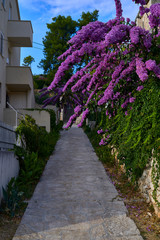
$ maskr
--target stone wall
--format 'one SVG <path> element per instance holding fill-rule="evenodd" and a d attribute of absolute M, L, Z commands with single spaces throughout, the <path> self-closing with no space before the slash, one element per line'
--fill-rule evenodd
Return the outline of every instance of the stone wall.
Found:
<path fill-rule="evenodd" d="M 153 204 L 154 209 L 157 216 L 160 217 L 160 209 L 157 205 L 155 201 L 152 196 L 152 195 L 154 188 L 152 181 L 152 170 L 153 158 L 147 165 L 145 170 L 144 171 L 142 176 L 139 180 L 138 182 L 139 188 L 142 194 L 145 198 L 147 203 L 149 203 Z M 160 203 L 160 185 L 159 183 L 159 188 L 157 190 L 157 199 Z"/>
<path fill-rule="evenodd" d="M 152 195 L 154 188 L 152 181 L 152 173 L 153 157 L 146 166 L 146 167 L 141 177 L 138 182 L 139 189 L 143 196 L 146 200 L 146 202 L 152 204 L 154 208 L 156 214 L 160 219 L 160 209 L 157 205 L 155 201 L 152 196 Z M 114 148 L 112 148 L 112 152 L 111 153 L 114 157 L 116 163 L 119 164 L 119 161 L 117 157 L 118 153 L 116 149 Z M 159 183 L 159 188 L 157 190 L 157 199 L 160 203 L 160 181 Z M 122 171 L 125 173 L 125 165 L 120 165 Z M 128 179 L 129 181 L 131 180 L 129 179 Z"/>

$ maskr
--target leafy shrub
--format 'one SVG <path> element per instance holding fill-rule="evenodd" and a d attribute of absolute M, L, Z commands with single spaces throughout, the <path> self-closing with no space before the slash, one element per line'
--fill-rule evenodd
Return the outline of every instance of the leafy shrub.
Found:
<path fill-rule="evenodd" d="M 36 103 L 42 105 L 45 99 L 46 100 L 49 96 L 50 95 L 43 96 L 45 97 L 40 97 L 40 93 L 37 93 L 36 91 L 35 95 L 35 99 Z M 35 84 L 35 86 L 36 86 L 36 85 Z"/>
<path fill-rule="evenodd" d="M 97 129 L 95 129 L 91 130 L 90 127 L 85 125 L 84 128 L 85 133 L 86 133 L 89 138 L 96 153 L 100 161 L 103 163 L 112 164 L 110 165 L 114 164 L 114 158 L 111 154 L 111 150 L 109 146 L 100 146 L 99 143 L 101 139 L 101 135 L 100 137 L 97 133 Z"/>
<path fill-rule="evenodd" d="M 42 162 L 42 160 L 38 159 L 38 154 L 33 152 L 31 153 L 26 153 L 23 160 L 23 166 L 20 170 L 20 173 L 18 179 L 18 183 L 19 185 L 24 184 L 29 184 L 33 182 L 35 180 L 39 179 L 40 176 L 43 169 L 44 165 L 45 162 Z"/>
<path fill-rule="evenodd" d="M 4 212 L 12 216 L 13 217 L 18 209 L 20 208 L 21 200 L 22 200 L 23 192 L 20 192 L 16 183 L 16 182 L 15 178 L 12 178 L 8 184 L 7 186 L 7 190 L 5 190 L 2 186 L 3 196 L 2 202 L 0 210 L 2 212 Z"/>
<path fill-rule="evenodd" d="M 17 136 L 20 136 L 22 146 L 27 152 L 31 154 L 33 152 L 37 153 L 38 154 L 38 158 L 45 158 L 49 156 L 52 152 L 54 148 L 55 144 L 58 139 L 59 135 L 59 132 L 56 130 L 49 133 L 44 129 L 36 124 L 34 119 L 28 115 L 26 115 L 25 119 L 21 121 L 21 122 L 16 130 Z M 20 157 L 19 154 L 18 157 Z"/>
<path fill-rule="evenodd" d="M 28 115 L 23 119 L 16 130 L 17 137 L 19 137 L 21 142 L 21 147 L 15 145 L 14 150 L 16 156 L 19 161 L 20 165 L 20 169 L 18 178 L 15 181 L 14 177 L 9 183 L 6 191 L 3 187 L 3 193 L 4 197 L 2 205 L 0 210 L 12 216 L 14 216 L 16 212 L 21 205 L 23 200 L 26 198 L 30 198 L 37 183 L 42 173 L 48 158 L 51 154 L 57 141 L 59 137 L 59 131 L 61 124 L 57 126 L 55 122 L 55 116 L 54 111 L 51 115 L 53 126 L 55 123 L 55 128 L 52 128 L 52 131 L 49 133 L 44 129 L 36 124 L 34 119 Z"/>

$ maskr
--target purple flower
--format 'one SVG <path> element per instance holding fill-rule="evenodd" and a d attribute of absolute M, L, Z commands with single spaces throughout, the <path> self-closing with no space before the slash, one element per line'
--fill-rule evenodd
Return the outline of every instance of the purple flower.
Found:
<path fill-rule="evenodd" d="M 140 91 L 145 87 L 142 85 L 140 86 L 138 86 L 136 90 L 139 91 Z"/>
<path fill-rule="evenodd" d="M 111 30 L 105 37 L 106 46 L 110 46 L 108 45 L 117 43 L 121 42 L 120 43 L 125 40 L 128 36 L 128 32 L 130 28 L 131 27 L 123 24 L 119 24 L 121 25 L 114 26 Z"/>
<path fill-rule="evenodd" d="M 119 18 L 122 16 L 122 8 L 121 1 L 119 0 L 115 0 L 116 8 L 116 17 Z"/>
<path fill-rule="evenodd" d="M 81 121 L 78 125 L 78 127 L 82 127 L 84 121 L 89 113 L 89 109 L 88 108 L 83 112 Z"/>
<path fill-rule="evenodd" d="M 140 37 L 139 27 L 136 26 L 136 27 L 131 28 L 130 33 L 130 38 L 132 43 L 137 44 L 139 43 Z"/>
<path fill-rule="evenodd" d="M 100 142 L 99 143 L 100 147 L 102 144 L 103 146 L 107 145 L 107 141 L 106 143 L 105 139 L 102 138 Z"/>
<path fill-rule="evenodd" d="M 126 49 L 123 51 L 123 55 L 125 55 L 129 53 L 129 51 L 130 50 Z"/>
<path fill-rule="evenodd" d="M 136 72 L 142 82 L 143 82 L 148 79 L 148 75 L 145 64 L 140 58 L 137 58 L 136 61 Z"/>
<path fill-rule="evenodd" d="M 155 74 L 159 79 L 160 77 L 160 66 L 156 66 L 153 70 Z"/>
<path fill-rule="evenodd" d="M 129 97 L 129 102 L 132 103 L 137 99 L 135 97 L 131 97 L 130 99 Z"/>
<path fill-rule="evenodd" d="M 129 102 L 127 98 L 126 100 L 121 106 L 122 108 L 126 108 L 128 104 L 128 103 Z"/>
<path fill-rule="evenodd" d="M 145 5 L 146 3 L 146 1 L 144 0 L 131 0 L 134 2 L 138 4 Z"/>
<path fill-rule="evenodd" d="M 81 104 L 80 106 L 79 104 L 74 110 L 75 113 L 78 114 L 81 112 L 82 108 Z"/>
<path fill-rule="evenodd" d="M 69 128 L 72 124 L 75 119 L 77 118 L 77 114 L 73 114 L 75 115 L 72 115 L 64 128 L 65 129 Z"/>
<path fill-rule="evenodd" d="M 151 13 L 149 16 L 149 23 L 151 27 L 152 28 L 160 26 L 160 3 L 155 4 L 151 5 L 150 9 L 150 13 Z"/>
<path fill-rule="evenodd" d="M 128 24 L 130 22 L 130 18 L 128 18 L 126 20 Z"/>
<path fill-rule="evenodd" d="M 153 70 L 156 66 L 156 61 L 155 60 L 151 60 L 151 59 L 145 62 L 145 64 L 147 69 L 153 71 Z"/>
<path fill-rule="evenodd" d="M 136 23 L 133 21 L 131 21 L 132 26 L 136 26 Z"/>
<path fill-rule="evenodd" d="M 145 8 L 142 6 L 141 5 L 139 9 L 140 11 L 140 15 L 143 16 L 144 14 L 149 12 L 151 10 L 147 8 Z"/>
<path fill-rule="evenodd" d="M 103 129 L 101 129 L 96 132 L 99 134 L 100 134 L 104 133 Z"/>
<path fill-rule="evenodd" d="M 159 18 L 160 16 L 160 3 L 156 3 L 156 4 L 151 5 L 150 9 L 151 15 L 152 13 L 155 17 Z"/>
<path fill-rule="evenodd" d="M 146 63 L 146 68 L 151 71 L 153 71 L 158 78 L 160 78 L 160 68 L 157 64 L 156 66 L 156 61 L 155 60 L 151 60 L 151 59 L 147 61 L 146 61 L 145 65 Z"/>
<path fill-rule="evenodd" d="M 136 44 L 140 43 L 141 41 L 147 49 L 147 50 L 151 47 L 152 43 L 152 37 L 150 33 L 148 33 L 150 32 L 146 30 L 141 28 L 142 27 L 135 26 L 131 28 L 130 31 L 130 35 L 131 43 Z"/>
<path fill-rule="evenodd" d="M 108 140 L 109 137 L 110 139 L 110 135 L 106 135 L 108 136 L 104 139 Z"/>

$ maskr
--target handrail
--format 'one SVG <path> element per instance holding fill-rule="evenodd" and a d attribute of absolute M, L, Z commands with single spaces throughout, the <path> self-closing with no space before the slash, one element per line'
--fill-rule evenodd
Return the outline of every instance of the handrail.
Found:
<path fill-rule="evenodd" d="M 23 114 L 16 109 L 7 101 L 7 105 L 16 113 L 16 129 L 18 125 L 18 114 L 19 114 L 23 116 L 23 118 L 25 118 L 24 114 Z"/>

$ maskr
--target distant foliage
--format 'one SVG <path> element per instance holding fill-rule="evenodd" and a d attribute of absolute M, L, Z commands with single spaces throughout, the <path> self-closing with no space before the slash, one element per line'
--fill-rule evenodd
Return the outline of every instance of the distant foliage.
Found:
<path fill-rule="evenodd" d="M 31 55 L 28 56 L 23 59 L 23 66 L 30 67 L 31 67 L 31 64 L 36 61 L 35 60 Z"/>

